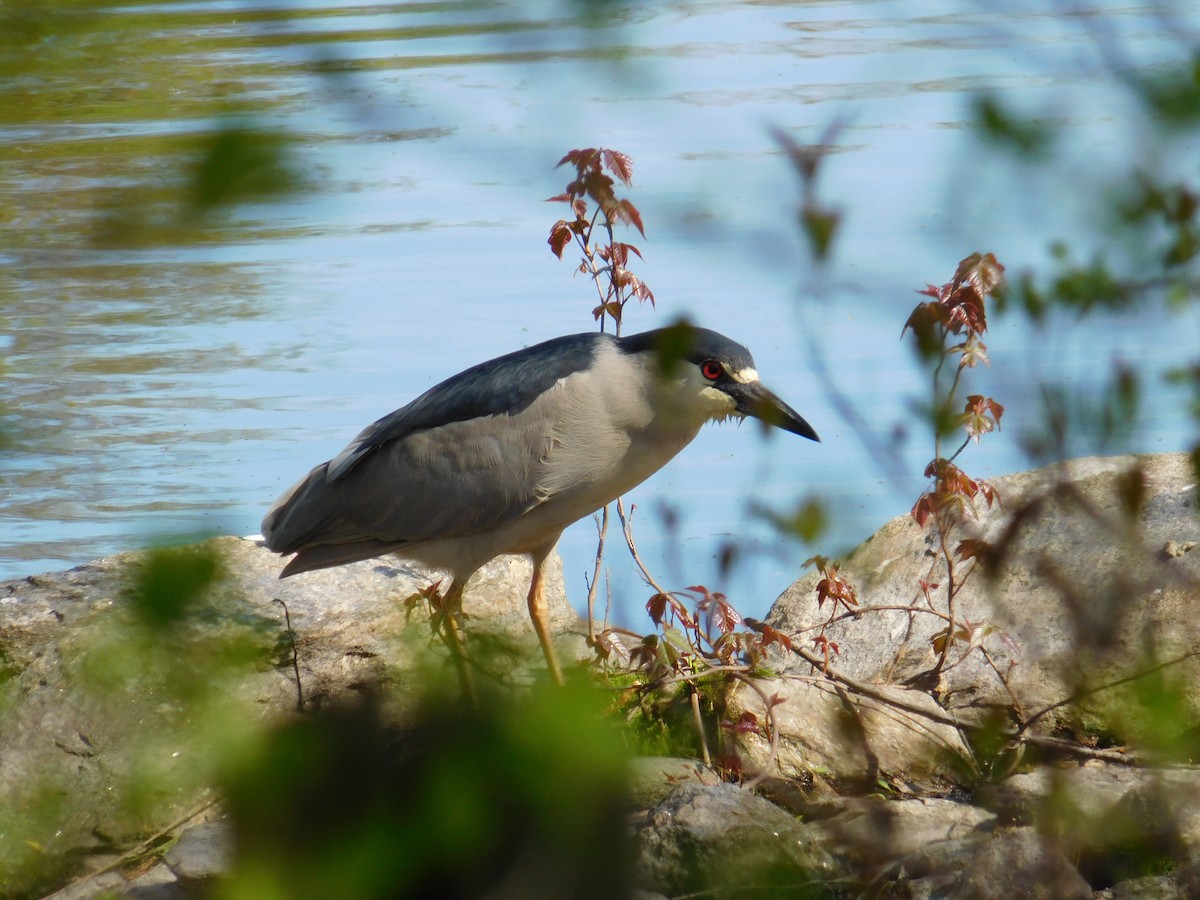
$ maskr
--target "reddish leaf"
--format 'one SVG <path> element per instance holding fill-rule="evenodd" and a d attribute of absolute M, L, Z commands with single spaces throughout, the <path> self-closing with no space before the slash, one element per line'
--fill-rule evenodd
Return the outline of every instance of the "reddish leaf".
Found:
<path fill-rule="evenodd" d="M 776 629 L 762 622 L 760 630 L 764 640 L 764 645 L 768 645 L 772 643 L 778 644 L 781 648 L 788 652 L 792 651 L 792 641 L 789 635 Z"/>
<path fill-rule="evenodd" d="M 831 599 L 834 603 L 835 609 L 839 602 L 848 608 L 853 605 L 858 605 L 855 588 L 843 577 L 838 574 L 838 565 L 827 563 L 824 570 L 826 577 L 819 581 L 815 589 L 818 601 L 818 607 L 821 608 L 825 599 Z"/>
<path fill-rule="evenodd" d="M 819 572 L 823 574 L 826 572 L 826 568 L 829 562 L 828 558 L 821 555 L 814 555 L 802 563 L 802 567 L 806 568 L 811 565 L 816 567 Z"/>
<path fill-rule="evenodd" d="M 662 621 L 669 603 L 670 599 L 669 595 L 662 593 L 656 593 L 648 601 L 646 607 L 648 614 L 655 625 L 660 625 Z"/>
<path fill-rule="evenodd" d="M 972 368 L 982 364 L 987 366 L 990 362 L 986 352 L 987 346 L 973 334 L 968 340 L 961 344 L 949 348 L 949 352 L 960 353 L 959 367 L 964 368 Z"/>
<path fill-rule="evenodd" d="M 565 221 L 561 220 L 552 227 L 548 241 L 549 246 L 556 256 L 561 260 L 563 252 L 574 236 L 574 232 Z"/>
<path fill-rule="evenodd" d="M 766 732 L 760 724 L 757 718 L 752 712 L 746 711 L 741 714 L 736 722 L 730 723 L 727 727 L 739 734 L 755 734 L 766 737 Z"/>
<path fill-rule="evenodd" d="M 594 308 L 592 312 L 594 319 L 598 321 L 605 315 L 610 316 L 615 322 L 621 323 L 623 310 L 620 303 L 610 301 L 602 304 Z"/>
<path fill-rule="evenodd" d="M 995 504 L 999 503 L 1000 498 L 996 489 L 990 482 L 980 481 L 978 484 L 978 495 L 983 497 L 987 504 L 989 509 Z"/>
<path fill-rule="evenodd" d="M 585 168 L 593 163 L 598 157 L 598 151 L 592 147 L 585 149 L 578 149 L 570 151 L 556 164 L 555 168 L 560 167 L 564 164 L 569 162 L 578 169 Z"/>
<path fill-rule="evenodd" d="M 626 154 L 613 150 L 605 149 L 601 151 L 604 164 L 614 174 L 627 186 L 631 186 L 633 167 L 633 160 Z"/>
<path fill-rule="evenodd" d="M 742 617 L 732 605 L 723 600 L 715 601 L 709 611 L 710 628 L 713 624 L 721 634 L 730 634 L 742 621 Z"/>
<path fill-rule="evenodd" d="M 998 262 L 992 253 L 981 254 L 976 252 L 961 261 L 955 274 L 955 281 L 969 283 L 980 296 L 987 296 L 1003 283 L 1005 267 Z"/>
<path fill-rule="evenodd" d="M 978 557 L 983 554 L 987 554 L 991 546 L 982 540 L 967 539 L 959 542 L 954 552 L 956 558 L 962 561 Z"/>
<path fill-rule="evenodd" d="M 642 302 L 648 302 L 653 306 L 655 301 L 654 294 L 645 283 L 635 276 L 631 285 L 631 293 Z"/>
<path fill-rule="evenodd" d="M 910 512 L 911 516 L 915 520 L 919 527 L 924 528 L 929 517 L 933 511 L 933 495 L 927 492 L 920 496 Z"/>
<path fill-rule="evenodd" d="M 616 208 L 617 217 L 628 224 L 633 225 L 645 238 L 645 233 L 640 213 L 634 205 L 628 199 L 622 199 L 617 203 Z"/>

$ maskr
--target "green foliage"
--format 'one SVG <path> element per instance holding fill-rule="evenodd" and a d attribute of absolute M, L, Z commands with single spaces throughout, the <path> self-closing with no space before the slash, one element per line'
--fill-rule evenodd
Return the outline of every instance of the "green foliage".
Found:
<path fill-rule="evenodd" d="M 149 551 L 141 563 L 140 573 L 129 594 L 134 612 L 145 626 L 154 631 L 165 629 L 180 622 L 191 612 L 202 598 L 206 590 L 220 575 L 219 560 L 212 551 L 204 547 L 161 548 Z"/>
<path fill-rule="evenodd" d="M 1040 160 L 1048 157 L 1056 136 L 1056 130 L 1044 122 L 1022 117 L 1009 110 L 995 94 L 986 93 L 975 96 L 972 100 L 972 118 L 981 134 L 996 147 L 1012 151 L 1020 157 L 1031 160 Z"/>
<path fill-rule="evenodd" d="M 821 200 L 818 195 L 818 176 L 825 157 L 834 146 L 842 125 L 836 122 L 829 126 L 816 145 L 802 145 L 781 129 L 775 128 L 772 132 L 776 142 L 788 156 L 794 170 L 801 179 L 801 199 L 797 215 L 800 232 L 807 241 L 811 258 L 817 266 L 828 262 L 842 223 L 841 211 Z"/>
<path fill-rule="evenodd" d="M 291 140 L 286 134 L 266 130 L 251 123 L 224 122 L 219 124 L 205 136 L 189 184 L 191 210 L 198 215 L 242 202 L 272 199 L 295 191 L 301 185 L 298 177 L 290 167 L 288 156 Z"/>
<path fill-rule="evenodd" d="M 51 685 L 68 724 L 60 753 L 36 761 L 22 760 L 26 775 L 11 787 L 0 814 L 0 895 L 20 895 L 55 883 L 80 864 L 70 853 L 82 847 L 116 850 L 151 832 L 210 795 L 222 759 L 242 753 L 261 724 L 248 676 L 270 666 L 271 641 L 259 623 L 233 620 L 215 602 L 222 564 L 210 547 L 154 550 L 133 573 L 124 598 L 75 627 L 61 645 L 63 679 Z M 200 617 L 207 620 L 203 629 L 193 627 Z M 14 727 L 6 716 L 0 728 Z"/>
<path fill-rule="evenodd" d="M 632 863 L 625 824 L 626 759 L 619 735 L 604 721 L 594 693 L 568 688 L 537 688 L 524 697 L 494 695 L 474 710 L 432 693 L 403 725 L 387 721 L 370 695 L 357 705 L 331 709 L 281 725 L 256 750 L 233 764 L 225 783 L 239 851 L 234 873 L 222 895 L 231 898 L 369 898 L 497 896 L 575 898 L 623 896 L 628 888 Z"/>
<path fill-rule="evenodd" d="M 789 535 L 806 544 L 812 544 L 821 538 L 826 532 L 830 522 L 831 514 L 826 505 L 819 498 L 802 498 L 790 512 L 782 514 L 766 508 L 755 508 L 754 513 L 770 521 L 779 532 Z"/>
<path fill-rule="evenodd" d="M 1188 60 L 1156 67 L 1149 72 L 1124 64 L 1117 46 L 1103 47 L 1113 76 L 1144 113 L 1141 149 L 1123 169 L 1094 172 L 1079 169 L 1078 160 L 1057 151 L 1070 145 L 1066 125 L 1048 133 L 1043 122 L 1011 112 L 993 95 L 974 100 L 978 135 L 990 145 L 1011 148 L 1027 166 L 1071 180 L 1090 201 L 1086 208 L 1089 220 L 1079 224 L 1089 246 L 1084 253 L 1069 241 L 1055 240 L 1048 247 L 1049 264 L 1039 268 L 1026 266 L 997 298 L 999 312 L 1018 313 L 1046 329 L 1062 328 L 1064 315 L 1095 316 L 1107 314 L 1169 316 L 1193 306 L 1200 295 L 1200 193 L 1193 150 L 1200 133 L 1200 52 L 1194 52 Z M 1118 366 L 1098 400 L 1095 391 L 1070 391 L 1062 385 L 1044 384 L 1040 426 L 1026 443 L 1038 462 L 1120 449 L 1120 438 L 1133 435 L 1144 396 L 1152 389 L 1138 383 L 1155 379 L 1152 355 L 1146 355 L 1139 376 Z M 1168 390 L 1177 388 L 1200 396 L 1200 367 L 1189 365 L 1161 373 Z M 1200 404 L 1192 404 L 1193 419 L 1200 425 Z M 1171 165 L 1175 156 L 1184 159 L 1183 167 Z"/>
<path fill-rule="evenodd" d="M 1096 699 L 1093 715 L 1109 729 L 1115 742 L 1133 747 L 1157 765 L 1195 765 L 1200 759 L 1200 710 L 1195 707 L 1194 687 L 1177 669 L 1156 668 L 1157 661 L 1149 658 L 1141 668 L 1152 670 L 1149 674 L 1104 692 Z"/>
<path fill-rule="evenodd" d="M 1193 132 L 1200 123 L 1200 50 L 1193 54 L 1190 63 L 1168 68 L 1148 77 L 1127 76 L 1127 80 L 1135 94 L 1151 115 L 1155 124 L 1162 129 L 1177 129 L 1186 134 Z"/>

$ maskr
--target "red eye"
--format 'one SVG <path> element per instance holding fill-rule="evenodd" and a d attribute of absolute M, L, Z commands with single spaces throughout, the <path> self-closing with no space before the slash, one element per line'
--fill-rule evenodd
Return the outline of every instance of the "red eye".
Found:
<path fill-rule="evenodd" d="M 701 374 L 708 380 L 712 381 L 716 381 L 723 375 L 725 370 L 721 363 L 715 360 L 710 359 L 704 361 L 700 367 Z"/>

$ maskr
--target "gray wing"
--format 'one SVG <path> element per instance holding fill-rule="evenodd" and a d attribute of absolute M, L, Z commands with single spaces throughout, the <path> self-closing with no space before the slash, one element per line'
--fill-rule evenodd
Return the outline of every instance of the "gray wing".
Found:
<path fill-rule="evenodd" d="M 568 375 L 587 366 L 598 343 L 608 337 L 592 333 L 561 338 L 474 367 L 433 388 L 407 406 L 367 427 L 338 457 L 313 469 L 274 504 L 261 525 L 269 549 L 283 554 L 325 545 L 344 545 L 346 553 L 330 552 L 324 566 L 370 556 L 411 543 L 489 531 L 526 513 L 545 499 L 537 476 L 556 441 L 554 403 L 535 403 Z"/>
<path fill-rule="evenodd" d="M 509 417 L 518 415 L 561 379 L 586 367 L 601 343 L 613 338 L 599 333 L 583 333 L 558 338 L 476 365 L 438 384 L 401 409 L 381 418 L 365 429 L 328 464 L 328 479 L 341 479 L 364 459 L 391 442 L 421 431 L 460 422 L 497 416 Z"/>
<path fill-rule="evenodd" d="M 487 417 L 442 426 L 392 441 L 364 458 L 348 474 L 331 481 L 327 475 L 328 463 L 317 467 L 280 499 L 263 520 L 263 533 L 271 550 L 285 554 L 320 544 L 346 544 L 370 541 L 390 546 L 486 532 L 531 510 L 543 499 L 530 479 L 539 457 L 550 451 L 552 424 L 544 420 L 526 423 L 518 435 L 505 425 L 504 417 Z"/>

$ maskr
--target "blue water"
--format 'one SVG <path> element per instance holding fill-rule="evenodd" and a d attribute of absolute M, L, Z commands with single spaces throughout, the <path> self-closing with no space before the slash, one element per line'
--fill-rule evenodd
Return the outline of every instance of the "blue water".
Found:
<path fill-rule="evenodd" d="M 630 314 L 627 330 L 642 330 L 685 316 L 747 343 L 765 380 L 819 429 L 820 446 L 782 434 L 764 442 L 755 427 L 709 428 L 681 457 L 632 495 L 641 550 L 666 584 L 724 589 L 744 613 L 761 616 L 811 552 L 839 553 L 912 504 L 931 448 L 912 409 L 925 384 L 898 335 L 919 286 L 948 279 L 962 255 L 990 249 L 1013 271 L 1045 263 L 1048 243 L 1063 236 L 1087 252 L 1105 173 L 1136 159 L 1194 174 L 1194 159 L 1151 134 L 1106 65 L 1110 41 L 1142 72 L 1185 58 L 1197 35 L 1197 16 L 1167 23 L 1148 5 L 1090 4 L 1082 14 L 1016 6 L 1001 17 L 977 5 L 844 2 L 810 4 L 701 2 L 621 6 L 611 19 L 580 26 L 574 4 L 483 3 L 416 5 L 159 4 L 140 8 L 141 27 L 168 35 L 153 51 L 178 53 L 171 101 L 146 112 L 130 104 L 170 74 L 144 60 L 74 74 L 111 87 L 100 98 L 0 127 L 0 194 L 13 213 L 1 222 L 0 295 L 9 446 L 0 459 L 0 579 L 60 568 L 173 535 L 253 533 L 271 500 L 312 465 L 333 455 L 364 425 L 466 365 L 559 334 L 590 329 L 595 290 L 544 244 L 567 173 L 552 166 L 568 148 L 604 144 L 635 158 L 634 200 L 647 223 L 639 271 L 659 303 Z M 98 191 L 162 178 L 172 158 L 145 153 L 148 142 L 204 130 L 227 92 L 253 99 L 264 122 L 302 134 L 294 161 L 310 189 L 283 202 L 244 205 L 213 226 L 207 240 L 150 249 L 100 250 L 89 243 Z M 1048 378 L 1093 393 L 1115 358 L 1153 369 L 1193 357 L 1200 341 L 1196 315 L 1158 312 L 1087 324 L 1065 316 L 1039 331 L 1012 317 L 995 321 L 989 345 L 994 367 L 979 382 L 1009 407 L 1002 432 L 966 455 L 964 465 L 984 477 L 1029 467 L 1021 439 L 1037 422 L 1037 383 Z M 1041 175 L 984 152 L 967 124 L 970 97 L 984 88 L 1062 128 L 1065 167 Z M 813 269 L 794 223 L 799 185 L 770 129 L 813 143 L 835 119 L 844 123 L 822 173 L 821 196 L 844 216 L 829 269 Z M 903 455 L 913 476 L 900 486 L 887 478 L 837 412 L 811 363 L 822 352 L 839 387 L 878 433 L 912 430 Z M 1176 395 L 1153 390 L 1136 433 L 1106 450 L 1180 450 L 1194 434 Z M 832 528 L 815 547 L 785 543 L 749 509 L 758 502 L 786 510 L 815 491 L 829 502 Z M 595 529 L 584 521 L 563 538 L 569 596 L 582 603 Z M 629 620 L 648 594 L 616 546 L 609 558 L 616 615 Z M 714 556 L 734 536 L 762 549 L 723 579 Z M 312 74 L 311 62 L 333 56 L 349 70 L 337 80 Z"/>

